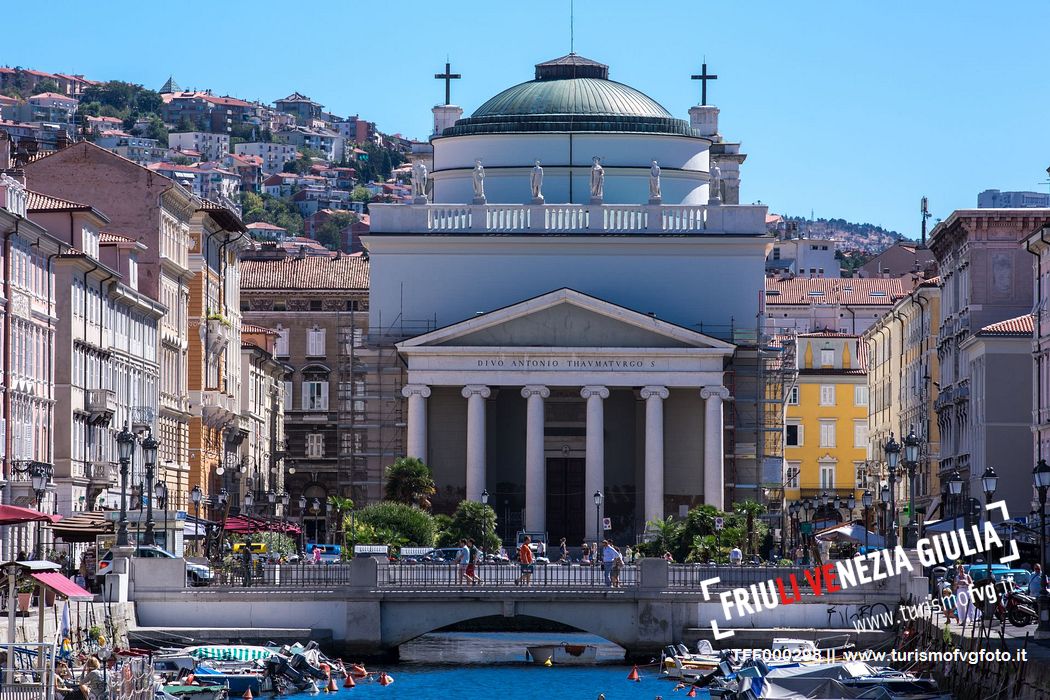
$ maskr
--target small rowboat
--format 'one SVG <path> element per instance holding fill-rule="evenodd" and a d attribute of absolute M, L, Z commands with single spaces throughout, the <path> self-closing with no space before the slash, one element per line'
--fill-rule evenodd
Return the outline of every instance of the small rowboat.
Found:
<path fill-rule="evenodd" d="M 556 645 L 536 645 L 526 647 L 526 658 L 541 666 L 549 661 L 553 664 L 562 665 L 586 665 L 596 663 L 597 651 L 597 646 L 585 644 L 569 644 L 564 642 Z"/>

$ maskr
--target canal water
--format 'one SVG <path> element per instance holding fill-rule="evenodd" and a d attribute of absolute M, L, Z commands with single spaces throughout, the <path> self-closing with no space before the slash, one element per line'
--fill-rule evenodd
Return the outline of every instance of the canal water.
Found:
<path fill-rule="evenodd" d="M 607 700 L 652 700 L 657 696 L 671 697 L 674 683 L 659 677 L 656 665 L 640 668 L 641 682 L 627 681 L 631 668 L 623 662 L 623 649 L 600 638 L 585 634 L 473 633 L 437 633 L 426 635 L 400 648 L 401 663 L 384 666 L 369 666 L 370 671 L 386 670 L 394 679 L 394 684 L 384 687 L 375 682 L 358 684 L 354 689 L 340 689 L 339 694 L 346 700 L 353 698 L 409 698 L 416 700 L 594 700 L 602 692 Z M 598 645 L 598 664 L 591 666 L 537 666 L 525 660 L 525 647 L 529 645 L 561 642 Z M 318 696 L 303 696 L 295 700 L 318 700 Z"/>

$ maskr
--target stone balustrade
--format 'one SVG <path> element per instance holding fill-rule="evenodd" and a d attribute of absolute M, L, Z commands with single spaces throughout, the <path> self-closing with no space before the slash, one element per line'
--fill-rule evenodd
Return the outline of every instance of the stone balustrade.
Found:
<path fill-rule="evenodd" d="M 489 204 L 477 205 L 455 204 L 372 204 L 371 209 L 371 231 L 375 233 L 484 233 L 675 234 L 761 235 L 765 233 L 765 216 L 767 208 L 763 205 L 634 205 L 612 204 L 590 205 L 568 204 Z"/>

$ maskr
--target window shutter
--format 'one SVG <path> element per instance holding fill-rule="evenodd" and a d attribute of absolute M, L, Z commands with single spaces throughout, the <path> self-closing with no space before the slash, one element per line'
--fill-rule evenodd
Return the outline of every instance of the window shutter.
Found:
<path fill-rule="evenodd" d="M 320 397 L 319 408 L 322 410 L 328 410 L 328 404 L 329 386 L 327 382 L 322 382 L 319 384 L 320 388 Z"/>

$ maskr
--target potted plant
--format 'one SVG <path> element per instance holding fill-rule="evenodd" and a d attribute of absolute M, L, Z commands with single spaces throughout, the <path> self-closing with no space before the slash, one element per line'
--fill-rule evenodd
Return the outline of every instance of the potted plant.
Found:
<path fill-rule="evenodd" d="M 31 600 L 36 583 L 34 579 L 27 577 L 19 578 L 17 589 L 18 609 L 22 612 L 28 612 L 30 607 Z"/>

